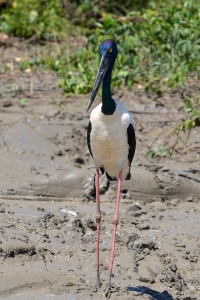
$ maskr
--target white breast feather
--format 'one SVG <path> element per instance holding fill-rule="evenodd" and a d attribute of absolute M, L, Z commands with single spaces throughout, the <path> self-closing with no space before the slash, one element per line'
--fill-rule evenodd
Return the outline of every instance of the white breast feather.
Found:
<path fill-rule="evenodd" d="M 123 179 L 125 179 L 127 175 L 129 170 L 128 155 L 129 148 L 127 134 L 127 129 L 130 124 L 135 125 L 128 111 L 119 101 L 115 100 L 116 105 L 116 109 L 113 115 L 105 115 L 101 112 L 101 108 L 102 104 L 99 104 L 92 112 L 90 118 L 91 123 L 92 127 L 90 138 L 91 149 L 93 154 L 93 157 L 96 167 L 104 167 L 105 171 L 112 177 L 117 177 L 118 179 L 119 172 L 123 170 Z"/>

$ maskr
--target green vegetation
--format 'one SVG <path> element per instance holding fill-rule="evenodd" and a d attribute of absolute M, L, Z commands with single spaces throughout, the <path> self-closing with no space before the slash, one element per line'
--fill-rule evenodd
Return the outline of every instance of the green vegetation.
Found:
<path fill-rule="evenodd" d="M 187 145 L 187 142 L 192 129 L 196 128 L 200 126 L 200 95 L 198 95 L 194 98 L 185 98 L 184 102 L 181 108 L 182 109 L 185 111 L 186 115 L 186 116 L 183 121 L 174 128 L 173 133 L 176 134 L 177 138 L 177 142 L 180 138 L 184 145 Z M 185 136 L 185 138 L 184 140 L 181 136 L 181 134 Z"/>
<path fill-rule="evenodd" d="M 193 99 L 187 98 L 184 100 L 184 104 L 182 107 L 182 108 L 187 114 L 187 116 L 183 122 L 177 126 L 174 130 L 175 133 L 178 134 L 182 131 L 185 132 L 189 131 L 193 128 L 200 126 L 200 96 L 197 96 L 197 97 Z"/>
<path fill-rule="evenodd" d="M 156 158 L 165 157 L 170 157 L 171 155 L 171 154 L 170 150 L 166 148 L 162 145 L 161 146 L 155 147 L 152 148 L 148 151 L 147 156 L 152 159 Z"/>
<path fill-rule="evenodd" d="M 23 68 L 35 66 L 49 68 L 57 72 L 60 77 L 60 85 L 66 93 L 90 93 L 98 66 L 97 54 L 98 50 L 98 44 L 106 38 L 111 38 L 117 41 L 119 49 L 119 54 L 113 75 L 113 86 L 125 86 L 130 89 L 136 82 L 144 85 L 147 90 L 151 90 L 159 94 L 166 87 L 173 87 L 177 85 L 184 85 L 185 78 L 191 73 L 195 76 L 200 76 L 200 41 L 199 37 L 200 19 L 200 6 L 197 0 L 162 1 L 128 1 L 125 7 L 121 8 L 120 1 L 106 1 L 101 4 L 85 0 L 75 2 L 70 7 L 68 1 L 54 0 L 44 1 L 29 0 L 12 0 L 11 5 L 3 9 L 0 19 L 0 31 L 26 38 L 49 39 L 65 36 L 70 22 L 73 33 L 79 28 L 88 39 L 88 45 L 84 47 L 78 47 L 76 51 L 70 51 L 64 56 L 59 50 L 56 56 L 49 57 L 44 54 L 22 64 Z"/>
<path fill-rule="evenodd" d="M 183 105 L 179 108 L 185 112 L 185 116 L 181 123 L 176 126 L 177 127 L 173 128 L 172 133 L 176 135 L 176 141 L 173 146 L 169 148 L 163 145 L 156 146 L 149 149 L 147 156 L 148 157 L 152 159 L 164 157 L 171 157 L 176 149 L 178 143 L 182 144 L 185 148 L 187 146 L 188 140 L 192 129 L 194 129 L 200 127 L 200 94 L 197 94 L 196 97 L 192 98 L 186 97 L 184 100 Z"/>
<path fill-rule="evenodd" d="M 19 101 L 20 106 L 22 107 L 26 106 L 28 102 L 26 98 L 21 98 Z"/>
<path fill-rule="evenodd" d="M 61 37 L 61 33 L 64 33 L 69 26 L 67 21 L 62 15 L 62 8 L 60 0 L 39 1 L 35 0 L 15 0 L 11 1 L 7 1 L 11 3 L 6 9 L 2 9 L 2 12 L 0 18 L 0 30 L 8 34 L 12 34 L 16 36 L 27 38 L 44 39 L 48 40 L 52 38 L 56 38 Z"/>

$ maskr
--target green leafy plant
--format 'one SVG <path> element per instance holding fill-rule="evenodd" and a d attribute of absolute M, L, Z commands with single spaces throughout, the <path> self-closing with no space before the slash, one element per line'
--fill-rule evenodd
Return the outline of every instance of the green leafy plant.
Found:
<path fill-rule="evenodd" d="M 180 108 L 186 113 L 185 117 L 180 124 L 179 124 L 171 131 L 176 135 L 176 139 L 173 145 L 167 147 L 163 145 L 153 147 L 147 152 L 147 156 L 152 159 L 157 158 L 166 157 L 170 157 L 172 156 L 174 152 L 182 153 L 182 152 L 186 151 L 189 137 L 192 130 L 197 129 L 200 125 L 200 97 L 198 93 L 194 98 L 192 98 L 186 97 L 181 107 Z"/>
<path fill-rule="evenodd" d="M 150 149 L 147 153 L 147 156 L 152 159 L 157 158 L 166 157 L 170 157 L 171 155 L 170 150 L 165 147 L 166 146 L 161 145 L 160 146 L 154 147 Z"/>
<path fill-rule="evenodd" d="M 187 114 L 186 118 L 183 120 L 181 124 L 177 125 L 174 129 L 174 133 L 178 135 L 181 133 L 179 132 L 183 132 L 185 133 L 189 131 L 190 132 L 192 128 L 199 127 L 200 125 L 200 97 L 198 96 L 194 99 L 186 98 L 184 101 L 184 106 L 183 104 L 182 108 Z"/>
<path fill-rule="evenodd" d="M 101 18 L 92 20 L 92 25 L 90 30 L 85 32 L 89 41 L 87 51 L 82 49 L 82 53 L 78 52 L 72 55 L 74 61 L 81 59 L 87 62 L 82 65 L 76 64 L 76 69 L 70 73 L 70 80 L 75 82 L 78 75 L 80 83 L 89 86 L 81 91 L 88 92 L 91 85 L 91 78 L 94 78 L 94 73 L 96 69 L 96 58 L 98 51 L 97 45 L 106 38 L 112 38 L 118 43 L 119 53 L 113 75 L 113 86 L 119 86 L 124 85 L 129 89 L 136 83 L 142 83 L 148 91 L 153 91 L 159 94 L 167 87 L 173 88 L 177 85 L 184 85 L 184 81 L 192 71 L 195 76 L 200 76 L 200 58 L 199 33 L 200 21 L 199 17 L 200 11 L 200 7 L 195 0 L 187 1 L 188 0 L 157 2 L 151 1 L 144 7 L 138 10 L 127 10 L 127 14 L 122 16 L 104 11 L 101 14 Z M 94 72 L 91 76 L 85 76 L 90 72 Z M 66 79 L 69 75 L 66 72 Z M 93 68 L 90 67 L 93 63 Z"/>
<path fill-rule="evenodd" d="M 3 31 L 7 33 L 26 38 L 44 39 L 48 40 L 59 36 L 68 29 L 69 26 L 68 23 L 62 14 L 62 8 L 60 0 L 39 1 L 31 0 L 15 0 L 11 2 L 11 6 L 3 10 L 0 17 L 0 31 Z"/>
<path fill-rule="evenodd" d="M 65 17 L 71 20 L 79 18 L 82 32 L 88 39 L 88 45 L 83 47 L 78 46 L 76 51 L 68 51 L 67 55 L 60 52 L 53 56 L 40 55 L 29 61 L 22 61 L 21 65 L 22 69 L 39 67 L 48 68 L 58 73 L 60 78 L 59 85 L 67 94 L 76 93 L 87 93 L 91 91 L 98 66 L 98 44 L 108 37 L 117 41 L 119 53 L 114 70 L 112 83 L 114 87 L 124 86 L 131 89 L 134 84 L 142 84 L 147 90 L 160 94 L 167 88 L 173 88 L 178 85 L 183 86 L 186 78 L 192 73 L 196 77 L 200 77 L 200 47 L 199 43 L 200 13 L 200 6 L 196 0 L 164 1 L 131 1 L 126 4 L 123 11 L 119 8 L 119 1 L 109 1 L 110 7 L 108 9 L 108 1 L 93 5 L 88 0 L 76 1 L 71 11 L 75 13 L 70 15 L 70 10 L 62 9 L 61 2 L 65 3 L 67 1 L 54 0 L 44 1 L 29 0 L 15 0 L 12 7 L 3 10 L 0 20 L 0 30 L 27 38 L 34 36 L 39 39 L 47 39 L 59 36 L 68 28 L 69 22 Z"/>
<path fill-rule="evenodd" d="M 26 98 L 21 98 L 19 101 L 19 103 L 21 107 L 25 107 L 27 105 L 28 101 Z"/>

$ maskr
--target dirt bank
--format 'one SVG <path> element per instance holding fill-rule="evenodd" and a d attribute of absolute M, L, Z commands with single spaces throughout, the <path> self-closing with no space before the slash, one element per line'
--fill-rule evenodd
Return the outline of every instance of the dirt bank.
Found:
<path fill-rule="evenodd" d="M 49 72 L 35 72 L 31 74 L 21 72 L 14 58 L 23 54 L 24 48 L 18 45 L 1 49 L 2 64 L 12 61 L 14 67 L 12 72 L 1 73 L 0 147 L 0 299 L 104 299 L 104 291 L 107 283 L 112 231 L 112 221 L 115 202 L 115 186 L 110 185 L 102 178 L 101 187 L 102 217 L 101 242 L 101 273 L 102 287 L 96 294 L 93 290 L 95 283 L 95 209 L 93 180 L 94 168 L 86 144 L 86 130 L 89 116 L 84 113 L 88 96 L 76 96 L 66 99 L 61 90 L 57 89 L 57 76 Z M 169 148 L 176 143 L 176 136 L 171 134 L 172 128 L 183 119 L 183 113 L 179 108 L 182 101 L 182 93 L 178 90 L 158 96 L 153 94 L 148 94 L 139 86 L 131 91 L 121 91 L 115 94 L 131 111 L 136 123 L 137 147 L 136 155 L 132 167 L 132 181 L 124 183 L 123 187 L 113 280 L 113 288 L 110 295 L 110 299 L 133 299 L 196 300 L 200 298 L 200 263 L 199 259 L 200 251 L 200 210 L 199 206 L 200 194 L 200 153 L 199 149 L 200 134 L 199 129 L 190 134 L 186 147 L 180 140 L 172 157 L 153 160 L 148 159 L 146 154 L 151 146 L 162 144 Z M 189 83 L 187 91 L 191 93 L 196 92 L 198 83 Z M 26 104 L 21 100 L 25 98 Z"/>

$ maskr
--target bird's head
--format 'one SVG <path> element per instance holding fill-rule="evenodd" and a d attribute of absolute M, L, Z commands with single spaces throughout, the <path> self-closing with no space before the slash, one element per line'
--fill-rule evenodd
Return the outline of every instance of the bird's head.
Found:
<path fill-rule="evenodd" d="M 116 43 L 112 40 L 109 39 L 104 41 L 100 44 L 99 48 L 100 52 L 101 59 L 103 57 L 107 58 L 109 62 L 114 62 L 117 56 L 117 52 L 118 52 Z"/>
<path fill-rule="evenodd" d="M 97 73 L 96 79 L 94 85 L 88 104 L 86 111 L 87 113 L 90 108 L 95 98 L 101 84 L 109 67 L 112 66 L 113 68 L 113 65 L 116 59 L 117 55 L 118 52 L 116 43 L 112 40 L 109 39 L 102 42 L 99 47 L 100 53 L 100 64 L 99 69 Z"/>

